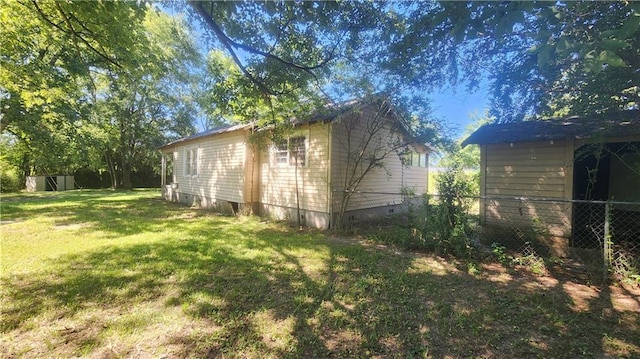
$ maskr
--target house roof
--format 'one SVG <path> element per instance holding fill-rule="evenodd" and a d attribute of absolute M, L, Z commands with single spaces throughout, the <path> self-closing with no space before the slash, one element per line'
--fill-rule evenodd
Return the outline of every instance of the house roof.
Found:
<path fill-rule="evenodd" d="M 180 139 L 170 142 L 160 147 L 161 148 L 165 148 L 170 147 L 174 145 L 193 140 L 200 138 L 233 131 L 239 130 L 251 127 L 253 124 L 237 124 L 235 125 L 226 125 L 220 126 L 203 131 Z"/>
<path fill-rule="evenodd" d="M 375 95 L 362 99 L 351 100 L 335 104 L 331 104 L 314 112 L 308 117 L 301 119 L 295 119 L 291 122 L 295 125 L 299 125 L 312 124 L 320 122 L 330 122 L 335 120 L 340 116 L 361 106 L 365 106 L 381 98 L 381 95 Z M 255 123 L 245 124 L 225 125 L 203 131 L 174 141 L 167 143 L 159 148 L 162 149 L 193 140 L 210 136 L 249 128 L 253 127 Z M 407 131 L 404 127 L 401 129 Z"/>
<path fill-rule="evenodd" d="M 463 147 L 469 144 L 486 144 L 532 142 L 559 140 L 583 140 L 604 137 L 609 138 L 635 136 L 640 136 L 640 110 L 631 110 L 583 117 L 577 116 L 547 120 L 527 121 L 514 123 L 490 124 L 482 126 L 461 143 Z"/>

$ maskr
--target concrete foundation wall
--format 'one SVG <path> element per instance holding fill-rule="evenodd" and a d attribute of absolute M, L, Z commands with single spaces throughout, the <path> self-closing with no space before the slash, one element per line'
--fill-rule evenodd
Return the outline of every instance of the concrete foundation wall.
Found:
<path fill-rule="evenodd" d="M 401 214 L 406 212 L 408 208 L 406 204 L 397 204 L 395 205 L 383 206 L 372 208 L 348 211 L 345 212 L 343 223 L 348 227 L 356 227 L 361 224 L 377 222 L 383 222 L 391 216 Z"/>
<path fill-rule="evenodd" d="M 172 188 L 172 185 L 167 185 L 163 190 L 163 196 L 165 200 L 184 204 L 190 206 L 211 209 L 224 214 L 232 214 L 243 213 L 250 208 L 242 203 L 214 199 L 206 196 L 181 192 L 176 188 Z"/>
<path fill-rule="evenodd" d="M 298 210 L 294 208 L 263 204 L 258 204 L 258 213 L 262 216 L 276 220 L 281 220 L 290 222 L 292 224 L 297 225 L 298 221 L 297 220 Z M 329 229 L 330 221 L 330 217 L 328 213 L 326 213 L 300 209 L 300 220 L 302 225 L 306 227 L 321 229 Z"/>
<path fill-rule="evenodd" d="M 212 209 L 219 212 L 227 214 L 247 213 L 251 210 L 261 216 L 275 220 L 286 221 L 293 225 L 297 225 L 298 210 L 296 208 L 257 203 L 255 205 L 242 203 L 231 202 L 224 200 L 217 200 L 204 196 L 181 192 L 177 184 L 168 185 L 163 188 L 163 198 L 168 201 L 181 203 L 186 205 Z M 356 226 L 362 223 L 368 223 L 378 221 L 383 221 L 393 215 L 404 213 L 408 207 L 408 203 L 349 211 L 345 213 L 345 224 L 349 226 Z M 330 228 L 332 221 L 329 213 L 300 209 L 299 212 L 301 224 L 305 227 L 325 230 Z"/>

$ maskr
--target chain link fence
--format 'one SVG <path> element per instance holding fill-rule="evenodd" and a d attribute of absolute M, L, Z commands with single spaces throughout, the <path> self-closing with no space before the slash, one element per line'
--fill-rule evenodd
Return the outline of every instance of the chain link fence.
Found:
<path fill-rule="evenodd" d="M 594 201 L 515 197 L 467 197 L 456 199 L 466 212 L 464 219 L 472 230 L 469 236 L 471 241 L 487 248 L 498 245 L 517 253 L 518 258 L 534 258 L 550 261 L 563 267 L 567 273 L 577 275 L 587 274 L 594 279 L 601 278 L 608 279 L 611 274 L 640 281 L 640 202 Z M 436 230 L 433 226 L 443 226 L 442 222 L 425 223 L 430 217 L 428 212 L 420 215 L 420 211 L 434 212 L 444 203 L 439 196 L 418 196 L 407 193 L 362 192 L 352 193 L 344 223 L 349 228 L 373 228 L 386 225 L 398 226 L 415 232 L 416 218 L 424 222 L 417 225 Z M 334 193 L 334 200 L 342 198 Z M 337 200 L 333 206 L 339 205 Z"/>
<path fill-rule="evenodd" d="M 495 197 L 477 198 L 482 239 L 486 242 L 499 243 L 517 251 L 524 256 L 536 256 L 541 258 L 561 260 L 568 268 L 592 274 L 601 273 L 606 280 L 612 272 L 623 277 L 637 276 L 640 270 L 640 203 L 630 202 L 570 200 L 537 198 Z"/>

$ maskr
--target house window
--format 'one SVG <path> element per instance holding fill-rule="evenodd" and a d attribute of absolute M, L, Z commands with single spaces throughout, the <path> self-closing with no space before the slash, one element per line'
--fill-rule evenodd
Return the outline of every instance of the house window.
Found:
<path fill-rule="evenodd" d="M 289 138 L 289 164 L 292 166 L 298 165 L 299 166 L 305 166 L 306 162 L 306 139 L 303 135 L 299 137 Z"/>
<path fill-rule="evenodd" d="M 407 163 L 409 166 L 414 167 L 427 167 L 426 158 L 427 158 L 426 153 L 421 153 L 413 151 L 408 154 Z"/>
<path fill-rule="evenodd" d="M 198 172 L 197 148 L 191 148 L 185 150 L 185 170 L 184 172 L 185 176 L 196 176 Z"/>
<path fill-rule="evenodd" d="M 274 159 L 274 163 L 278 165 L 284 165 L 288 163 L 288 145 L 287 141 L 284 141 L 284 142 L 276 144 L 274 147 L 273 153 Z"/>
<path fill-rule="evenodd" d="M 292 137 L 283 142 L 276 144 L 273 149 L 273 161 L 275 165 L 306 166 L 306 154 L 307 148 L 305 136 L 299 136 L 295 137 Z"/>

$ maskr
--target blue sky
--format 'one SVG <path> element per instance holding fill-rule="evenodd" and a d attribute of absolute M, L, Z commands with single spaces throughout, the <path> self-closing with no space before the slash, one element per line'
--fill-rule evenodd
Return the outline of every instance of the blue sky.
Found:
<path fill-rule="evenodd" d="M 454 130 L 455 137 L 457 138 L 463 135 L 467 126 L 472 123 L 471 115 L 482 115 L 488 108 L 489 104 L 487 91 L 486 87 L 482 87 L 474 93 L 469 93 L 463 85 L 449 90 L 444 89 L 439 92 L 430 95 L 434 115 L 439 118 L 444 119 L 449 126 Z"/>

